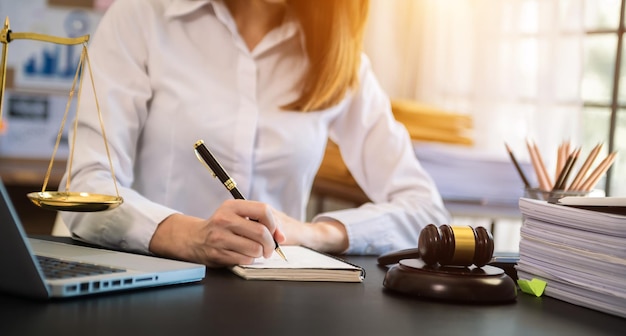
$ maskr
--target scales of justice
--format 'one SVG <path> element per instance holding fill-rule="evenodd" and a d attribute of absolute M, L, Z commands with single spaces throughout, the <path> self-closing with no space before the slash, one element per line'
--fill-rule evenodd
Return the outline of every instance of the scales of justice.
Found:
<path fill-rule="evenodd" d="M 3 104 L 6 80 L 8 48 L 8 44 L 15 40 L 33 40 L 64 45 L 75 45 L 82 44 L 82 50 L 70 91 L 65 111 L 45 177 L 41 191 L 29 193 L 28 197 L 33 203 L 41 208 L 58 211 L 93 212 L 113 209 L 123 203 L 123 198 L 119 196 L 117 185 L 101 113 L 97 97 L 87 50 L 88 35 L 72 38 L 67 38 L 28 32 L 11 32 L 8 16 L 0 33 L 0 41 L 3 45 L 0 66 L 0 121 L 2 120 Z M 84 69 L 86 63 L 90 75 L 92 89 L 94 96 L 105 148 L 113 183 L 115 187 L 116 195 L 109 195 L 94 193 L 70 191 L 72 162 L 74 154 L 74 145 L 76 141 L 76 132 L 79 115 L 79 109 L 83 80 Z M 46 189 L 60 142 L 72 100 L 76 93 L 76 113 L 74 122 L 69 155 L 65 191 L 47 191 Z"/>

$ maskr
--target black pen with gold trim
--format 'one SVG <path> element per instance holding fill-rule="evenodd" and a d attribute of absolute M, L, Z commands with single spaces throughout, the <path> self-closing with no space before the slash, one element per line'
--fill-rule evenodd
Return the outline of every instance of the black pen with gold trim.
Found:
<path fill-rule="evenodd" d="M 211 172 L 214 178 L 218 178 L 235 199 L 240 199 L 245 200 L 245 198 L 237 188 L 236 183 L 226 172 L 221 165 L 204 144 L 204 140 L 199 140 L 195 143 L 194 148 L 196 155 L 201 162 L 206 165 Z M 275 250 L 283 260 L 287 261 L 287 260 L 278 243 L 274 239 L 275 246 Z"/>

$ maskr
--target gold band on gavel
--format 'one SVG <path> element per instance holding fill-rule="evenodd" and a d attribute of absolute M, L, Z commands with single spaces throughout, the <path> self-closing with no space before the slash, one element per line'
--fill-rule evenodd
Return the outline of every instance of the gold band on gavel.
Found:
<path fill-rule="evenodd" d="M 471 265 L 473 262 L 475 251 L 475 238 L 473 229 L 469 226 L 451 226 L 455 239 L 455 245 L 454 254 L 452 260 L 452 264 L 467 265 Z"/>

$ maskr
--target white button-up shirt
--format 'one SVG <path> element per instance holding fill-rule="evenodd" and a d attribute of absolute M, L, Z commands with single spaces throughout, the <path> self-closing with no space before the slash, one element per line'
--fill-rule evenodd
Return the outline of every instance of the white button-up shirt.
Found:
<path fill-rule="evenodd" d="M 89 57 L 114 171 L 124 203 L 116 209 L 95 213 L 64 213 L 63 218 L 75 236 L 105 246 L 145 253 L 157 225 L 168 216 L 178 212 L 207 219 L 222 202 L 233 197 L 196 157 L 192 146 L 201 138 L 237 183 L 240 190 L 248 199 L 265 202 L 299 220 L 304 220 L 312 183 L 323 157 L 328 137 L 336 142 L 351 173 L 373 202 L 357 208 L 319 214 L 313 221 L 329 217 L 344 223 L 349 237 L 349 254 L 378 254 L 395 249 L 416 247 L 420 229 L 428 223 L 447 224 L 448 215 L 433 182 L 418 163 L 405 128 L 393 119 L 388 98 L 377 82 L 367 59 L 363 57 L 359 73 L 360 85 L 335 106 L 321 111 L 306 112 L 284 111 L 280 107 L 298 98 L 308 63 L 299 26 L 292 15 L 288 15 L 282 25 L 271 31 L 251 52 L 238 33 L 236 24 L 223 2 L 207 0 L 125 0 L 115 2 L 104 15 L 89 47 Z M 86 67 L 79 111 L 70 190 L 116 195 L 104 143 L 89 74 Z"/>

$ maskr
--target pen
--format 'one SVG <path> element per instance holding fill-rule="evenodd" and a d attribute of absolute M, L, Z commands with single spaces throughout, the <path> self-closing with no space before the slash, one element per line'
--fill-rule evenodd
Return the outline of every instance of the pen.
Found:
<path fill-rule="evenodd" d="M 195 143 L 194 148 L 196 155 L 201 162 L 205 164 L 215 178 L 218 178 L 235 199 L 240 199 L 245 200 L 245 198 L 237 188 L 236 183 L 226 172 L 221 165 L 204 144 L 204 140 L 199 140 Z M 274 239 L 275 246 L 275 250 L 283 260 L 287 261 L 287 260 L 278 243 Z"/>

